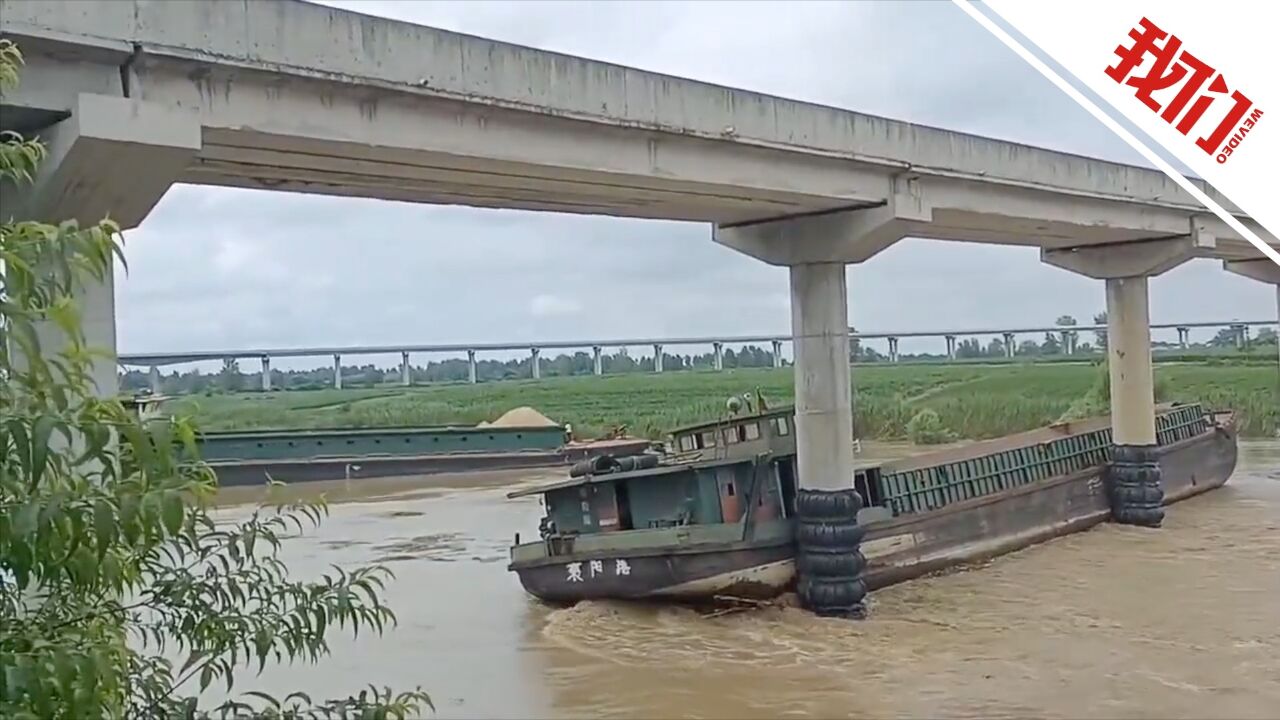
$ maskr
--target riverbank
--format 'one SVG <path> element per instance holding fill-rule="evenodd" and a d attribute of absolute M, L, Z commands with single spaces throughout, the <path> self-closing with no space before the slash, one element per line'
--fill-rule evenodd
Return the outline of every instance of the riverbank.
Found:
<path fill-rule="evenodd" d="M 658 438 L 671 427 L 703 420 L 722 414 L 726 397 L 760 388 L 767 400 L 781 405 L 792 401 L 793 375 L 789 368 L 563 378 L 492 383 L 208 395 L 180 398 L 169 403 L 174 412 L 193 415 L 202 429 L 214 431 L 328 427 L 342 428 L 468 424 L 490 421 L 516 406 L 531 405 L 558 422 L 570 424 L 579 437 L 596 437 L 621 424 L 633 435 Z M 983 439 L 1036 428 L 1056 421 L 1095 389 L 1103 368 L 1091 365 L 1031 364 L 1014 367 L 979 365 L 857 367 L 854 378 L 856 424 L 862 438 L 893 441 L 910 439 L 909 424 L 922 410 L 933 410 L 944 433 L 956 438 Z M 1273 437 L 1280 422 L 1277 367 L 1210 363 L 1163 364 L 1156 368 L 1157 392 L 1161 401 L 1200 402 L 1211 408 L 1232 408 L 1240 413 L 1240 432 L 1247 437 Z"/>

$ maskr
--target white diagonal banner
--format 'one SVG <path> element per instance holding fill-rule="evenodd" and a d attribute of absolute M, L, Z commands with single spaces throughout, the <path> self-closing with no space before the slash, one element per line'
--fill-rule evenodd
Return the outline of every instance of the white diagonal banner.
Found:
<path fill-rule="evenodd" d="M 1273 179 L 1280 156 L 1280 77 L 1272 68 L 1279 62 L 1270 49 L 1280 15 L 1280 3 L 1243 3 L 1226 8 L 1202 1 L 1172 0 L 1140 2 L 1136 0 L 985 0 L 983 4 L 1105 103 L 1111 111 L 1100 107 L 968 0 L 955 0 L 956 4 L 1005 43 L 1278 265 L 1280 254 L 1113 118 L 1112 112 L 1127 119 L 1167 152 L 1212 186 L 1273 235 L 1280 235 L 1280 208 Z"/>

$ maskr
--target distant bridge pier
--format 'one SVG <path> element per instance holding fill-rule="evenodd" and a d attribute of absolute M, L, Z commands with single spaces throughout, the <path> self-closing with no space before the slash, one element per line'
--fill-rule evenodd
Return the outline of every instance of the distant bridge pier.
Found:
<path fill-rule="evenodd" d="M 476 351 L 472 349 L 467 350 L 468 362 L 468 382 L 471 384 L 477 384 L 477 370 Z"/>
<path fill-rule="evenodd" d="M 720 372 L 723 368 L 723 345 L 720 341 L 713 343 L 713 369 Z"/>
<path fill-rule="evenodd" d="M 151 390 L 154 395 L 160 395 L 162 392 L 162 379 L 160 371 L 158 367 L 152 364 L 149 371 L 149 382 Z"/>
<path fill-rule="evenodd" d="M 1006 332 L 1003 335 L 1003 339 L 1005 354 L 1007 358 L 1012 359 L 1015 357 L 1016 351 L 1016 339 L 1014 333 Z"/>
<path fill-rule="evenodd" d="M 1224 268 L 1231 272 L 1263 282 L 1274 285 L 1276 292 L 1277 320 L 1276 330 L 1278 359 L 1280 359 L 1280 267 L 1268 259 L 1262 259 L 1243 261 L 1224 261 Z"/>
<path fill-rule="evenodd" d="M 1241 324 L 1232 324 L 1231 328 L 1234 337 L 1237 350 L 1246 350 L 1248 345 L 1247 338 L 1247 330 L 1245 325 Z"/>
<path fill-rule="evenodd" d="M 1074 354 L 1074 331 L 1068 330 L 1062 330 L 1060 333 L 1060 343 L 1063 354 L 1069 356 Z"/>
<path fill-rule="evenodd" d="M 540 348 L 534 347 L 530 349 L 530 355 L 531 375 L 532 379 L 537 380 L 541 378 L 540 355 Z"/>
<path fill-rule="evenodd" d="M 1149 279 L 1200 255 L 1205 247 L 1213 245 L 1213 238 L 1201 236 L 1193 222 L 1191 235 L 1124 246 L 1088 246 L 1040 251 L 1043 261 L 1105 282 L 1107 322 L 1107 354 L 1110 385 L 1112 433 L 1115 447 L 1106 480 L 1113 521 L 1147 527 L 1159 527 L 1164 517 L 1160 467 L 1158 463 L 1149 304 Z"/>
<path fill-rule="evenodd" d="M 271 365 L 270 356 L 264 355 L 260 357 L 261 367 L 261 391 L 268 392 L 272 390 Z"/>
<path fill-rule="evenodd" d="M 333 376 L 332 380 L 334 389 L 342 390 L 343 384 L 341 358 L 341 354 L 333 354 Z"/>
<path fill-rule="evenodd" d="M 412 385 L 410 358 L 410 354 L 406 351 L 402 351 L 401 356 L 401 363 L 400 367 L 401 373 L 401 386 L 408 387 Z"/>
<path fill-rule="evenodd" d="M 783 367 L 782 348 L 782 342 L 776 339 L 771 341 L 772 349 L 772 364 L 774 368 L 779 368 Z"/>
<path fill-rule="evenodd" d="M 899 362 L 899 338 L 891 336 L 887 338 L 888 344 L 888 354 L 890 362 L 895 363 Z"/>
<path fill-rule="evenodd" d="M 1177 330 L 1179 347 L 1183 350 L 1187 350 L 1189 346 L 1189 328 L 1185 327 L 1178 327 Z"/>
<path fill-rule="evenodd" d="M 654 373 L 662 373 L 664 368 L 664 347 L 660 344 L 656 344 L 653 346 L 654 356 Z"/>
<path fill-rule="evenodd" d="M 593 352 L 593 374 L 597 376 L 603 376 L 602 349 L 599 345 L 592 348 Z"/>
<path fill-rule="evenodd" d="M 956 336 L 952 335 L 945 336 L 946 344 L 946 355 L 948 360 L 954 361 L 956 358 Z"/>

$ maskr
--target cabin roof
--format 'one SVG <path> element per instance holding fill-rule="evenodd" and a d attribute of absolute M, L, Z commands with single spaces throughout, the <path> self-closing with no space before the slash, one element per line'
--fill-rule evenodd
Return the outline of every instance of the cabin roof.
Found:
<path fill-rule="evenodd" d="M 505 496 L 510 499 L 592 484 L 656 476 L 713 467 L 747 463 L 752 459 L 741 457 L 737 458 L 722 458 L 676 464 L 665 465 L 634 471 L 584 475 L 512 491 Z"/>
<path fill-rule="evenodd" d="M 703 430 L 719 428 L 728 425 L 763 419 L 770 419 L 781 416 L 789 416 L 794 414 L 794 406 L 786 406 L 755 413 L 734 416 L 677 427 L 670 431 L 670 435 L 678 435 Z"/>

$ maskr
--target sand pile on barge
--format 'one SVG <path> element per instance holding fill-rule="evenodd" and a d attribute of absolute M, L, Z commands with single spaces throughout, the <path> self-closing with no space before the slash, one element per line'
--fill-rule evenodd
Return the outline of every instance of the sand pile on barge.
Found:
<path fill-rule="evenodd" d="M 550 427 L 560 425 L 531 407 L 523 406 L 509 411 L 488 425 L 494 427 Z"/>

